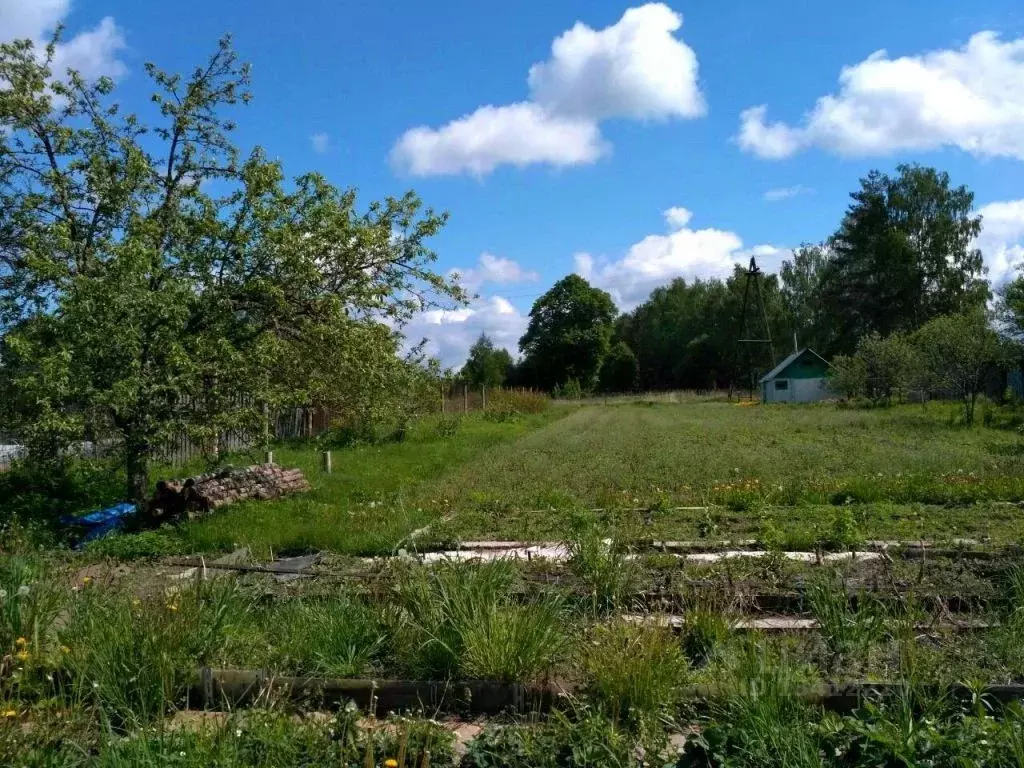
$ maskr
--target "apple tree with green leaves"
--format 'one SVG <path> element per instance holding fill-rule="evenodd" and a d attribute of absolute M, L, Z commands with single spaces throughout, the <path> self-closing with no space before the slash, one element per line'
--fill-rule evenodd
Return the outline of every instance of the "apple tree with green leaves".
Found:
<path fill-rule="evenodd" d="M 426 243 L 446 222 L 411 193 L 360 207 L 353 190 L 338 189 L 316 172 L 286 181 L 282 167 L 258 148 L 243 152 L 232 140 L 232 112 L 250 100 L 249 73 L 225 38 L 207 62 L 186 77 L 146 65 L 156 92 L 133 113 L 114 102 L 111 80 L 86 81 L 78 72 L 53 72 L 54 44 L 42 51 L 26 40 L 0 45 L 0 337 L 0 419 L 38 456 L 54 458 L 76 441 L 106 439 L 119 450 L 128 479 L 127 497 L 138 500 L 148 493 L 150 464 L 173 435 L 207 442 L 226 429 L 260 434 L 269 413 L 286 406 L 321 403 L 343 408 L 372 408 L 392 386 L 405 391 L 415 385 L 418 367 L 400 357 L 397 327 L 427 304 L 464 299 L 459 288 L 430 268 L 436 257 Z"/>

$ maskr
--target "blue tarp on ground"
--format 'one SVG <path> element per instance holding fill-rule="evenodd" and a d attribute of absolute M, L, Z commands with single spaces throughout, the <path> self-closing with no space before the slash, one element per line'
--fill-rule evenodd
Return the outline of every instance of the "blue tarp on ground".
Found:
<path fill-rule="evenodd" d="M 60 520 L 64 524 L 70 526 L 84 527 L 86 531 L 84 536 L 80 539 L 77 546 L 98 538 L 123 527 L 130 518 L 135 515 L 137 508 L 135 504 L 125 502 L 78 517 L 66 516 Z"/>

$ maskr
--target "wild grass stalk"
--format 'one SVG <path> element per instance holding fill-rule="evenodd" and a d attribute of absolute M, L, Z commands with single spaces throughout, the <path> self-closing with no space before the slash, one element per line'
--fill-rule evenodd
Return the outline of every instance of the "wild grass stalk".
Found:
<path fill-rule="evenodd" d="M 343 594 L 326 599 L 312 600 L 290 600 L 265 616 L 264 641 L 275 650 L 285 668 L 292 668 L 301 673 L 340 677 L 359 676 L 369 674 L 384 647 L 388 631 L 383 624 L 380 612 L 361 602 Z"/>
<path fill-rule="evenodd" d="M 63 597 L 53 578 L 38 557 L 22 554 L 0 556 L 0 657 L 9 654 L 14 656 L 45 653 L 52 643 L 54 623 L 61 609 Z"/>
<path fill-rule="evenodd" d="M 143 601 L 128 595 L 109 595 L 91 587 L 82 590 L 74 604 L 67 624 L 60 632 L 61 641 L 67 649 L 67 665 L 71 674 L 74 698 L 85 704 L 93 705 L 114 728 L 121 729 L 150 723 L 179 703 L 196 668 L 212 661 L 225 644 L 229 626 L 248 610 L 248 606 L 232 583 L 201 582 L 163 599 Z"/>
<path fill-rule="evenodd" d="M 769 650 L 763 640 L 750 641 L 743 647 L 728 673 L 722 697 L 712 703 L 709 723 L 694 744 L 694 749 L 719 764 L 739 767 L 784 766 L 788 768 L 814 768 L 825 764 L 816 725 L 822 714 L 807 704 L 800 695 L 800 687 L 807 682 L 806 675 L 794 666 L 787 656 Z"/>
<path fill-rule="evenodd" d="M 867 654 L 873 644 L 883 637 L 886 629 L 885 612 L 877 600 L 863 592 L 858 597 L 856 609 L 852 606 L 845 582 L 838 571 L 821 573 L 811 580 L 807 588 L 807 597 L 813 614 L 818 623 L 819 632 L 831 655 L 830 667 L 834 669 L 840 662 L 860 660 Z"/>
<path fill-rule="evenodd" d="M 545 673 L 562 653 L 567 641 L 564 627 L 565 617 L 561 601 L 553 597 L 518 604 L 513 597 L 519 574 L 509 562 L 498 561 L 485 564 L 442 563 L 430 568 L 414 566 L 399 577 L 395 595 L 396 651 L 410 674 L 441 679 L 462 676 L 472 676 L 510 681 L 532 680 Z"/>
<path fill-rule="evenodd" d="M 522 605 L 496 606 L 486 611 L 473 623 L 462 628 L 462 640 L 464 647 L 461 659 L 462 672 L 470 678 L 494 679 L 510 682 L 524 682 L 536 679 L 549 671 L 564 654 L 570 640 L 565 631 L 565 614 L 562 600 L 551 596 L 541 601 Z"/>
<path fill-rule="evenodd" d="M 637 572 L 633 564 L 626 559 L 625 553 L 615 547 L 613 541 L 602 537 L 600 530 L 593 522 L 584 518 L 577 518 L 573 525 L 572 535 L 566 544 L 569 552 L 568 569 L 580 580 L 586 591 L 589 611 L 594 615 L 599 615 L 623 608 L 626 600 L 634 590 L 637 578 Z"/>

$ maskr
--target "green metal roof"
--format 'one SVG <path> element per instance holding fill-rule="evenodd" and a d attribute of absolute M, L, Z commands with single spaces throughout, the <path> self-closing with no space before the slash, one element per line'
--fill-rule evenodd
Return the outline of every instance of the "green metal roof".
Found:
<path fill-rule="evenodd" d="M 809 348 L 805 348 L 791 354 L 760 379 L 760 384 L 781 377 L 783 373 L 792 366 L 803 363 L 805 369 L 798 372 L 793 371 L 798 375 L 787 376 L 787 378 L 815 378 L 824 377 L 831 366 L 825 359 Z M 807 375 L 809 373 L 815 375 Z"/>

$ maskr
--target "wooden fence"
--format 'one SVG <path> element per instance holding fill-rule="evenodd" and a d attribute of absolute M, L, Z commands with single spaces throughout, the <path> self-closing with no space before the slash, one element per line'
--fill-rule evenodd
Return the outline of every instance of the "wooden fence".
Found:
<path fill-rule="evenodd" d="M 169 441 L 156 452 L 156 461 L 174 466 L 187 465 L 201 458 L 214 457 L 256 448 L 261 445 L 263 437 L 259 432 L 232 430 L 221 433 L 216 440 L 205 444 L 191 439 L 183 433 Z M 341 414 L 324 407 L 315 406 L 286 409 L 271 417 L 269 422 L 271 440 L 298 440 L 314 438 L 328 429 Z M 486 388 L 472 389 L 460 383 L 441 385 L 435 412 L 455 414 L 486 410 L 489 395 L 494 397 L 495 391 L 488 393 Z M 0 472 L 7 470 L 24 451 L 14 436 L 0 431 Z M 116 452 L 118 444 L 114 438 L 76 446 L 76 453 L 91 457 L 102 457 Z"/>

